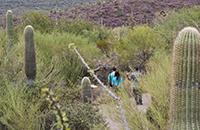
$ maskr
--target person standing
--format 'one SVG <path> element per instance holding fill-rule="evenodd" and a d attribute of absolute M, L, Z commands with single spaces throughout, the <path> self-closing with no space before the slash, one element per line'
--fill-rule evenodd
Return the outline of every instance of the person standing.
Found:
<path fill-rule="evenodd" d="M 121 85 L 122 81 L 123 81 L 121 76 L 119 72 L 117 71 L 116 71 L 112 81 L 113 82 L 113 86 L 111 87 L 116 91 L 114 92 L 118 93 L 120 85 Z"/>
<path fill-rule="evenodd" d="M 110 87 L 113 87 L 113 80 L 115 76 L 115 72 L 117 71 L 116 67 L 113 67 L 111 72 L 109 73 L 108 78 L 108 82 Z"/>

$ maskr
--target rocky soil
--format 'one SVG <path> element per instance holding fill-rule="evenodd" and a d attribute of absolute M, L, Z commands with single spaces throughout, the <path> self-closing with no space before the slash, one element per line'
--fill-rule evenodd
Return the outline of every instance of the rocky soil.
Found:
<path fill-rule="evenodd" d="M 73 19 L 78 18 L 80 18 L 95 22 L 95 23 L 102 24 L 108 26 L 115 27 L 125 25 L 131 25 L 147 23 L 153 23 L 154 18 L 156 17 L 156 12 L 160 15 L 165 16 L 166 15 L 166 11 L 170 9 L 179 9 L 185 7 L 189 7 L 193 6 L 198 5 L 200 4 L 200 0 L 108 0 L 105 2 L 103 2 L 95 4 L 88 6 L 79 6 L 68 9 L 63 13 L 61 17 Z M 58 15 L 54 13 L 53 13 L 50 15 L 53 19 L 54 18 Z"/>
<path fill-rule="evenodd" d="M 55 10 L 57 8 L 64 10 L 74 6 L 76 5 L 80 5 L 82 4 L 95 2 L 97 0 L 0 0 L 0 26 L 3 26 L 3 22 L 1 21 L 4 21 L 6 11 L 9 9 L 12 9 L 15 16 L 19 16 L 23 14 L 28 11 L 39 10 L 46 11 Z"/>
<path fill-rule="evenodd" d="M 12 9 L 15 15 L 15 16 L 19 16 L 25 12 L 33 10 L 41 10 L 50 12 L 50 16 L 52 19 L 59 18 L 67 18 L 74 19 L 79 18 L 94 22 L 98 24 L 102 24 L 106 26 L 115 27 L 126 25 L 132 25 L 148 23 L 152 24 L 156 16 L 156 15 L 160 15 L 164 17 L 167 15 L 166 11 L 173 9 L 179 9 L 185 7 L 189 7 L 197 5 L 200 5 L 200 0 L 101 0 L 101 2 L 94 3 L 98 0 L 0 0 L 0 25 L 2 25 L 3 18 L 5 18 L 5 13 L 7 9 Z M 57 8 L 63 11 L 56 13 L 54 10 Z"/>

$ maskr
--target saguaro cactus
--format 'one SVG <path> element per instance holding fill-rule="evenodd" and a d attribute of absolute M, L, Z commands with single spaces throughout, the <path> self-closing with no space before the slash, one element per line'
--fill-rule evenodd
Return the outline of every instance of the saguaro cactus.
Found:
<path fill-rule="evenodd" d="M 25 71 L 28 81 L 28 85 L 32 86 L 34 82 L 36 77 L 36 62 L 35 51 L 34 38 L 34 34 L 33 27 L 29 25 L 25 27 L 24 34 L 25 50 Z"/>
<path fill-rule="evenodd" d="M 82 88 L 82 98 L 84 102 L 90 102 L 92 100 L 92 96 L 91 83 L 89 78 L 88 77 L 84 77 L 82 80 L 81 84 Z"/>
<path fill-rule="evenodd" d="M 13 45 L 14 39 L 14 31 L 13 18 L 13 14 L 11 10 L 8 10 L 6 14 L 6 26 L 7 40 L 7 50 L 8 52 Z"/>
<path fill-rule="evenodd" d="M 170 126 L 170 130 L 199 130 L 200 128 L 200 34 L 197 30 L 197 29 L 191 27 L 187 27 L 180 31 L 178 35 L 178 36 L 175 41 L 174 45 L 173 54 L 173 85 L 171 91 L 171 101 Z"/>

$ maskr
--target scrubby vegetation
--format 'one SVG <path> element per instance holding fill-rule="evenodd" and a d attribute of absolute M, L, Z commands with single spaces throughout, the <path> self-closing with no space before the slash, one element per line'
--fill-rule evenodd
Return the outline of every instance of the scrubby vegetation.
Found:
<path fill-rule="evenodd" d="M 159 17 L 155 20 L 155 24 L 149 25 L 126 26 L 115 28 L 109 28 L 85 21 L 75 20 L 67 20 L 61 19 L 57 21 L 52 20 L 44 14 L 39 12 L 32 12 L 25 14 L 22 18 L 23 22 L 13 28 L 0 29 L 0 125 L 0 129 L 11 130 L 32 130 L 69 129 L 74 130 L 107 129 L 105 119 L 102 115 L 102 111 L 107 111 L 107 114 L 113 117 L 118 121 L 122 123 L 118 109 L 116 109 L 116 101 L 110 98 L 105 92 L 97 98 L 88 101 L 87 97 L 91 98 L 92 91 L 90 87 L 90 83 L 98 85 L 92 77 L 83 79 L 81 88 L 81 82 L 82 78 L 89 75 L 86 69 L 72 49 L 69 49 L 68 44 L 74 43 L 81 54 L 87 62 L 92 68 L 99 67 L 97 62 L 105 57 L 110 60 L 115 56 L 117 57 L 115 64 L 121 71 L 124 80 L 121 97 L 122 105 L 125 111 L 125 115 L 130 129 L 143 130 L 149 129 L 152 130 L 166 130 L 169 125 L 170 93 L 172 78 L 171 76 L 172 72 L 172 56 L 171 52 L 173 42 L 179 30 L 186 26 L 194 26 L 198 28 L 199 24 L 200 11 L 199 7 L 188 9 L 182 9 L 176 12 L 170 12 L 166 18 Z M 152 103 L 146 113 L 139 112 L 136 105 L 133 101 L 132 91 L 130 91 L 129 86 L 126 82 L 125 72 L 130 70 L 130 68 L 138 68 L 143 72 L 143 76 L 139 79 L 139 86 L 143 93 L 149 93 L 152 97 Z M 8 50 L 6 45 L 9 41 L 10 46 Z"/>

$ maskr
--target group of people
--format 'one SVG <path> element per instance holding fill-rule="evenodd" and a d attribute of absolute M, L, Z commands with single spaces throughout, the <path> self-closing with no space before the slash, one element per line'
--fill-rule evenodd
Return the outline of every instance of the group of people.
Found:
<path fill-rule="evenodd" d="M 142 96 L 139 86 L 138 77 L 140 77 L 140 75 L 141 75 L 137 69 L 136 67 L 136 71 L 129 73 L 127 73 L 127 79 L 133 83 L 134 84 L 130 86 L 134 86 L 132 88 L 132 92 L 135 98 L 136 102 L 138 105 L 142 105 Z M 120 87 L 123 80 L 119 72 L 116 67 L 113 67 L 112 71 L 109 73 L 108 78 L 108 82 L 110 87 L 118 94 L 119 90 Z"/>

